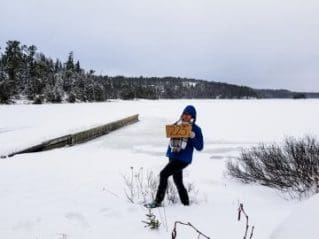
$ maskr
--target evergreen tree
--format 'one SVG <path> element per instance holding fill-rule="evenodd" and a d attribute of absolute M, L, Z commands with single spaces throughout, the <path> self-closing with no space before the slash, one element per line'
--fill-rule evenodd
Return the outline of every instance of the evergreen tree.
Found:
<path fill-rule="evenodd" d="M 37 50 L 36 46 L 33 45 L 27 48 L 26 64 L 25 75 L 25 77 L 26 86 L 25 87 L 25 94 L 29 99 L 33 99 L 34 94 L 33 91 L 32 85 L 35 80 L 36 75 L 36 71 L 35 56 Z"/>
<path fill-rule="evenodd" d="M 8 83 L 10 92 L 9 95 L 18 93 L 17 92 L 17 87 L 19 79 L 19 72 L 23 63 L 23 56 L 21 47 L 19 41 L 8 41 L 5 50 L 5 54 L 3 55 L 4 67 L 4 71 L 7 73 L 9 82 Z"/>
<path fill-rule="evenodd" d="M 82 71 L 81 66 L 80 68 L 80 63 L 78 60 L 75 65 L 75 72 L 77 73 L 81 73 Z"/>
<path fill-rule="evenodd" d="M 54 73 L 58 73 L 62 71 L 62 64 L 60 60 L 58 59 L 56 59 L 56 61 L 54 65 Z"/>
<path fill-rule="evenodd" d="M 73 54 L 72 50 L 69 54 L 67 62 L 65 64 L 66 70 L 69 71 L 73 72 L 74 70 L 74 61 Z"/>

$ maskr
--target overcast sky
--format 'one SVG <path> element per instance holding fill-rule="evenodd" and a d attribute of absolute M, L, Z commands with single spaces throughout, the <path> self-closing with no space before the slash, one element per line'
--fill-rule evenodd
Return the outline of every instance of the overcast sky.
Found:
<path fill-rule="evenodd" d="M 257 88 L 283 88 L 302 91 L 319 91 L 319 0 L 171 0 L 91 0 L 87 1 L 73 0 L 0 0 L 0 44 L 2 52 L 7 40 L 18 40 L 24 44 L 37 46 L 40 51 L 53 58 L 66 59 L 68 52 L 73 51 L 76 59 L 79 59 L 85 69 L 93 69 L 99 74 L 137 76 L 177 76 L 210 80 L 246 85 Z"/>

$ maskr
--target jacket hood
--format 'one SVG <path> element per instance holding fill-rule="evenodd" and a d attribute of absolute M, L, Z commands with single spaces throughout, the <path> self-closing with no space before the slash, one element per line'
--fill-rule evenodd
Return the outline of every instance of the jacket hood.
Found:
<path fill-rule="evenodd" d="M 194 106 L 190 105 L 189 105 L 184 108 L 186 109 L 184 109 L 182 114 L 187 113 L 191 115 L 194 120 L 195 123 L 196 119 L 196 110 Z"/>

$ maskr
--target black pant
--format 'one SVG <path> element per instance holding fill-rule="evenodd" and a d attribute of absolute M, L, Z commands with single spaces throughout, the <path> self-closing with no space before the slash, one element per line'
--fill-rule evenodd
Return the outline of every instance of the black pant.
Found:
<path fill-rule="evenodd" d="M 172 175 L 173 175 L 173 179 L 178 191 L 180 198 L 181 202 L 185 205 L 189 205 L 189 199 L 187 191 L 184 186 L 183 181 L 183 172 L 182 170 L 189 164 L 182 161 L 173 159 L 170 159 L 169 163 L 168 163 L 160 173 L 160 181 L 156 197 L 156 200 L 159 204 L 163 201 L 167 187 L 168 177 Z"/>

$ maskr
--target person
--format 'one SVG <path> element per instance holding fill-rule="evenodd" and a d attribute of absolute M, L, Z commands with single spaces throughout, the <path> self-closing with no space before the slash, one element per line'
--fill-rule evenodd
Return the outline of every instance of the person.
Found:
<path fill-rule="evenodd" d="M 160 180 L 155 199 L 154 201 L 144 206 L 151 208 L 155 208 L 160 206 L 165 196 L 166 191 L 168 179 L 171 175 L 177 188 L 179 196 L 181 201 L 185 206 L 189 206 L 189 199 L 187 191 L 183 183 L 183 171 L 192 161 L 194 147 L 198 151 L 202 150 L 204 145 L 202 132 L 200 127 L 195 124 L 196 120 L 196 110 L 194 106 L 188 105 L 183 111 L 181 116 L 179 120 L 174 124 L 191 124 L 192 128 L 191 134 L 190 138 L 171 138 L 166 154 L 169 159 L 168 163 L 163 169 L 160 173 Z"/>

